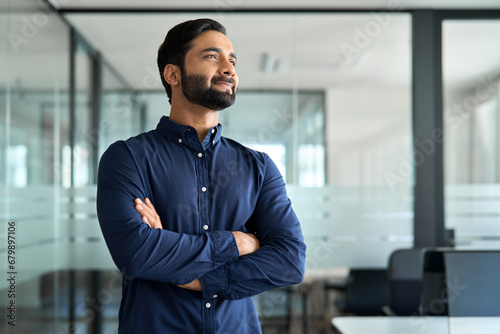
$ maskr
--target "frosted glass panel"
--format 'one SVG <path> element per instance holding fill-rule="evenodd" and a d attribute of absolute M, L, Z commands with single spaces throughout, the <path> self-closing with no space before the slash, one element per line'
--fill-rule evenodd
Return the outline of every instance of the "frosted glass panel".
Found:
<path fill-rule="evenodd" d="M 500 30 L 500 20 L 454 20 L 443 22 L 443 66 L 444 88 L 444 121 L 446 137 L 445 149 L 445 223 L 447 228 L 454 229 L 457 246 L 463 248 L 500 248 L 500 125 L 499 82 L 498 78 L 500 51 L 497 41 Z"/>
<path fill-rule="evenodd" d="M 500 248 L 500 184 L 465 184 L 463 185 L 447 185 L 445 189 L 446 221 L 446 227 L 455 230 L 455 234 L 457 246 L 463 248 Z"/>
<path fill-rule="evenodd" d="M 28 185 L 27 187 L 10 189 L 9 221 L 16 223 L 17 227 L 16 243 L 18 263 L 15 270 L 20 273 L 17 282 L 22 283 L 48 273 L 71 269 L 96 269 L 109 270 L 115 268 L 103 239 L 97 219 L 95 207 L 96 186 L 82 188 L 66 189 L 56 189 L 51 185 L 40 186 Z M 0 290 L 6 288 L 8 282 L 4 280 L 0 282 Z M 0 252 L 0 256 L 7 258 L 7 249 L 3 248 Z M 57 209 L 58 218 L 54 219 L 54 209 Z M 0 193 L 5 193 L 5 187 L 0 187 Z M 1 219 L 7 219 L 3 215 Z"/>
<path fill-rule="evenodd" d="M 344 267 L 382 268 L 387 266 L 388 260 L 392 251 L 401 248 L 410 248 L 413 243 L 413 205 L 411 189 L 392 191 L 383 188 L 327 186 L 319 188 L 303 187 L 288 185 L 287 190 L 293 206 L 300 221 L 307 246 L 307 255 L 306 266 L 309 270 L 321 268 Z"/>

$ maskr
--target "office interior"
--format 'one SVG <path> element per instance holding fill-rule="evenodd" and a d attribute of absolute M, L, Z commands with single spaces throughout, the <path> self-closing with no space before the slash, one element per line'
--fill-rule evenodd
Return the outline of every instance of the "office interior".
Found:
<path fill-rule="evenodd" d="M 101 234 L 95 210 L 97 164 L 102 153 L 112 143 L 155 128 L 161 116 L 168 115 L 169 105 L 158 75 L 155 54 L 167 31 L 180 21 L 207 16 L 224 24 L 238 56 L 239 89 L 235 105 L 219 113 L 224 135 L 270 155 L 286 181 L 288 194 L 301 223 L 307 246 L 306 274 L 303 284 L 254 296 L 264 333 L 336 333 L 330 319 L 345 316 L 384 316 L 383 306 L 388 306 L 390 258 L 397 250 L 436 249 L 500 251 L 500 4 L 496 1 L 367 1 L 270 1 L 218 0 L 162 1 L 0 0 L 0 196 L 0 269 L 1 333 L 117 333 L 118 311 L 121 294 L 121 276 L 112 261 Z M 11 276 L 15 277 L 16 327 L 8 323 L 11 283 Z M 350 292 L 355 274 L 358 291 Z"/>

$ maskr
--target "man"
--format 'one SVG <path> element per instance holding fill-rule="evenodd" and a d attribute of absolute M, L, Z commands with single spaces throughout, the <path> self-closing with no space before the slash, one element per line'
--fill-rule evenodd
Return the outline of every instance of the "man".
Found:
<path fill-rule="evenodd" d="M 305 248 L 300 226 L 286 194 L 284 182 L 275 165 L 266 154 L 251 150 L 221 135 L 221 126 L 218 122 L 218 112 L 234 103 L 238 80 L 235 70 L 236 58 L 231 42 L 225 35 L 225 28 L 213 20 L 202 19 L 180 23 L 169 31 L 158 53 L 158 67 L 171 105 L 170 116 L 162 118 L 155 130 L 112 144 L 101 158 L 98 179 L 97 210 L 102 231 L 114 261 L 123 274 L 122 299 L 119 314 L 119 334 L 191 333 L 261 333 L 252 296 L 267 290 L 302 282 L 304 272 Z"/>

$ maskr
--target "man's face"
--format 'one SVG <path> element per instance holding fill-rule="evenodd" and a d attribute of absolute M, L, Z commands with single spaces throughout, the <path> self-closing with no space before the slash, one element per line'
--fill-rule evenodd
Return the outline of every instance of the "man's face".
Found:
<path fill-rule="evenodd" d="M 234 103 L 236 95 L 238 80 L 235 70 L 236 60 L 232 45 L 229 39 L 221 33 L 214 31 L 206 31 L 198 36 L 192 41 L 193 47 L 187 53 L 185 58 L 184 69 L 181 74 L 181 86 L 184 95 L 189 102 L 203 106 L 212 110 L 218 111 L 226 108 L 230 106 Z"/>

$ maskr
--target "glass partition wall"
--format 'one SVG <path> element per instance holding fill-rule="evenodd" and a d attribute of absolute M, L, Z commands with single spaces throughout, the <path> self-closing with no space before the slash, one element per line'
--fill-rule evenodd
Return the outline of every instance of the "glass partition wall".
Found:
<path fill-rule="evenodd" d="M 61 186 L 64 169 L 62 163 L 63 148 L 70 144 L 70 135 L 68 105 L 69 101 L 69 27 L 47 9 L 26 1 L 9 2 L 9 10 L 0 10 L 2 43 L 0 54 L 0 91 L 1 173 L 0 181 L 1 201 L 0 215 L 2 223 L 0 246 L 2 279 L 0 284 L 2 316 L 3 321 L 0 325 L 2 333 L 23 333 L 55 330 L 60 323 L 56 316 L 62 291 L 59 284 L 61 277 L 57 274 L 61 268 L 62 238 L 60 230 L 63 223 Z M 41 279 L 46 275 L 54 275 L 53 284 L 43 286 Z M 45 328 L 32 319 L 44 318 Z"/>
<path fill-rule="evenodd" d="M 445 222 L 447 228 L 454 229 L 457 246 L 463 248 L 500 248 L 500 92 L 499 88 L 500 76 L 500 48 L 496 42 L 500 33 L 500 19 L 478 20 L 457 19 L 443 21 L 444 126 L 446 131 L 445 152 L 445 197 L 446 211 Z"/>
<path fill-rule="evenodd" d="M 1 1 L 0 20 L 1 43 L 0 52 L 0 214 L 2 224 L 0 247 L 2 279 L 0 285 L 1 324 L 0 333 L 93 333 L 110 332 L 110 328 L 116 328 L 116 316 L 113 311 L 110 322 L 106 322 L 108 313 L 97 308 L 105 304 L 112 311 L 119 301 L 112 298 L 112 293 L 120 293 L 120 279 L 113 271 L 109 271 L 111 260 L 101 236 L 95 213 L 95 178 L 96 162 L 106 139 L 103 128 L 99 123 L 102 108 L 110 109 L 109 96 L 119 96 L 128 101 L 136 101 L 129 86 L 101 59 L 93 48 L 59 16 L 40 1 Z M 131 102 L 119 106 L 125 115 L 120 118 L 120 139 L 138 133 L 140 126 L 135 115 L 137 107 Z M 94 89 L 102 81 L 104 89 Z M 102 106 L 94 102 L 102 101 Z"/>

